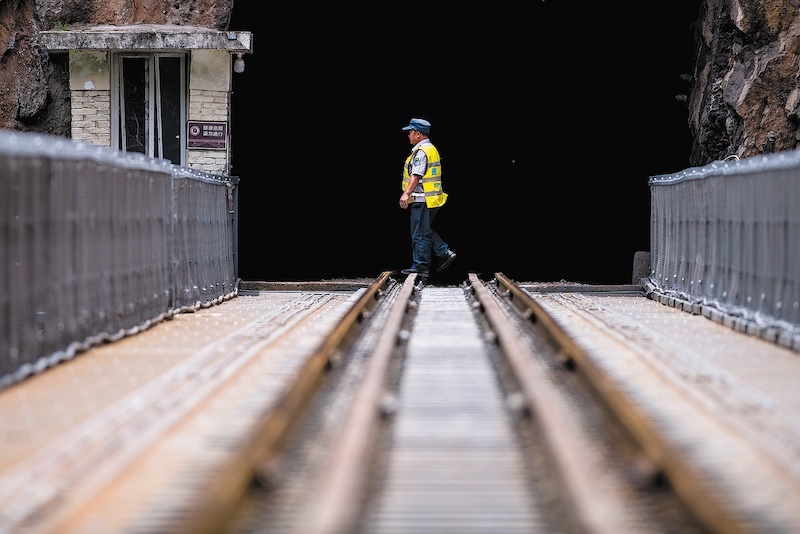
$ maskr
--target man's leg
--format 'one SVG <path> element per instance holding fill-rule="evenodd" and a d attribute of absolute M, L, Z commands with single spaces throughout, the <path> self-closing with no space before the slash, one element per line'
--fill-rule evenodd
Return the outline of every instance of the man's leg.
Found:
<path fill-rule="evenodd" d="M 437 268 L 437 272 L 445 269 L 453 262 L 456 257 L 455 253 L 449 249 L 449 245 L 443 240 L 436 230 L 431 229 L 431 234 L 432 249 L 433 253 L 437 258 L 439 264 Z M 431 223 L 433 218 L 431 217 Z"/>
<path fill-rule="evenodd" d="M 439 208 L 429 208 L 423 203 L 419 203 L 419 218 L 418 233 L 414 242 L 415 252 L 415 262 L 417 271 L 427 276 L 430 270 L 432 253 L 432 222 Z"/>
<path fill-rule="evenodd" d="M 412 261 L 411 270 L 420 271 L 421 256 L 419 243 L 424 231 L 422 221 L 424 203 L 412 203 L 408 206 L 410 219 L 410 234 L 412 254 Z"/>
<path fill-rule="evenodd" d="M 434 255 L 438 258 L 445 258 L 449 249 L 448 245 L 440 236 L 435 230 L 432 230 L 431 236 L 432 240 L 432 248 Z"/>

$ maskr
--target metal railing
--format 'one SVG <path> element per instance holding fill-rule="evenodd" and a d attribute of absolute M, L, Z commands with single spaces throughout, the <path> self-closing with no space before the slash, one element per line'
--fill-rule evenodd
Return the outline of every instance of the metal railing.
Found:
<path fill-rule="evenodd" d="M 762 337 L 795 350 L 800 349 L 800 181 L 800 151 L 790 151 L 734 161 L 720 161 L 668 175 L 652 176 L 649 181 L 651 196 L 651 272 L 644 285 L 650 297 L 697 314 L 701 314 L 741 331 Z"/>
<path fill-rule="evenodd" d="M 0 388 L 59 363 L 95 345 L 130 335 L 178 313 L 212 305 L 237 295 L 237 180 L 177 166 L 165 161 L 50 136 L 0 130 Z M 651 273 L 642 282 L 649 297 L 800 351 L 800 152 L 784 152 L 735 161 L 722 161 L 672 174 L 651 177 Z"/>
<path fill-rule="evenodd" d="M 0 364 L 0 388 L 59 363 L 92 346 L 133 334 L 177 313 L 212 305 L 237 295 L 238 280 L 236 276 L 236 190 L 234 180 L 174 165 L 169 162 L 52 136 L 0 130 Z"/>

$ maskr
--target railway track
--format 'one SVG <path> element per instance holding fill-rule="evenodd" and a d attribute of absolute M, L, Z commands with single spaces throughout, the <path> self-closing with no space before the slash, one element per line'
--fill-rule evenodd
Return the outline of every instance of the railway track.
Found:
<path fill-rule="evenodd" d="M 639 286 L 595 286 L 517 283 L 498 273 L 486 281 L 473 274 L 459 287 L 417 286 L 414 274 L 401 281 L 388 272 L 363 284 L 252 286 L 224 304 L 159 324 L 144 333 L 92 350 L 35 378 L 1 391 L 0 532 L 278 532 L 312 534 L 420 532 L 793 532 L 800 526 L 800 471 L 797 467 L 800 399 L 790 384 L 800 370 L 798 354 L 647 299 Z M 774 372 L 752 375 L 753 360 L 768 361 Z"/>

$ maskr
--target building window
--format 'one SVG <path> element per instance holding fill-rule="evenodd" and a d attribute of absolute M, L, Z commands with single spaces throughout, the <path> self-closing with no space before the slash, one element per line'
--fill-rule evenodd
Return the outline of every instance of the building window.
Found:
<path fill-rule="evenodd" d="M 178 165 L 186 165 L 185 143 L 186 131 L 186 55 L 178 53 L 117 53 L 112 63 L 114 67 L 112 98 L 112 145 L 123 152 L 138 152 L 153 157 L 167 159 Z"/>

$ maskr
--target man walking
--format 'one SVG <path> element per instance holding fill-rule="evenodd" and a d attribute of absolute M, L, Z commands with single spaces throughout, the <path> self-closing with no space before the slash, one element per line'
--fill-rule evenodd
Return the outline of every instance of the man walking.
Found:
<path fill-rule="evenodd" d="M 437 272 L 445 269 L 455 260 L 456 255 L 431 226 L 439 209 L 446 204 L 448 196 L 444 191 L 442 185 L 442 170 L 441 159 L 438 151 L 429 138 L 431 123 L 424 119 L 412 118 L 409 124 L 401 129 L 408 132 L 409 141 L 413 148 L 404 165 L 402 184 L 402 194 L 399 201 L 401 209 L 410 209 L 410 231 L 412 250 L 412 264 L 410 268 L 401 270 L 402 274 L 416 273 L 421 282 L 426 282 L 430 274 L 432 256 L 436 256 L 438 263 Z"/>

